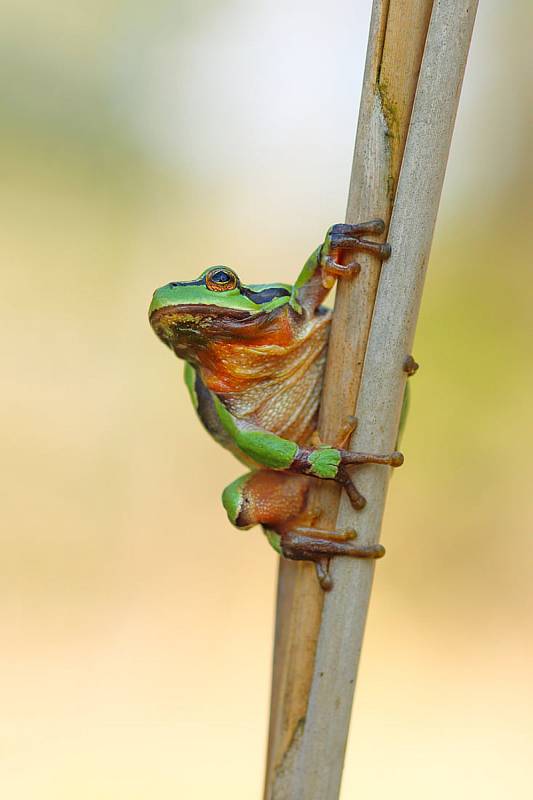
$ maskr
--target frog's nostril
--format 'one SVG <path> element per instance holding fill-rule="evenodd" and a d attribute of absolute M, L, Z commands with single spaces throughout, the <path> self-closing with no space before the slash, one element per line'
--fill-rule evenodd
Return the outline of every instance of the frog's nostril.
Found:
<path fill-rule="evenodd" d="M 175 288 L 180 284 L 177 282 L 172 282 L 169 284 L 170 288 Z"/>

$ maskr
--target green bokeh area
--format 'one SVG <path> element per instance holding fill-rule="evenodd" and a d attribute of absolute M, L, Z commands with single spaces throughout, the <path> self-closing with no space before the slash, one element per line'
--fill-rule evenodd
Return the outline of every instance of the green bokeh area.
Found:
<path fill-rule="evenodd" d="M 292 281 L 329 226 L 344 216 L 362 58 L 370 4 L 342 2 L 334 9 L 298 1 L 290 11 L 276 3 L 100 2 L 76 5 L 7 2 L 0 34 L 0 205 L 2 350 L 0 629 L 3 643 L 1 795 L 10 799 L 259 797 L 267 718 L 276 556 L 258 531 L 244 536 L 230 527 L 219 496 L 243 467 L 208 438 L 198 424 L 178 364 L 148 328 L 147 309 L 155 287 L 192 279 L 210 264 L 228 264 L 246 284 Z M 486 0 L 481 6 L 457 122 L 414 351 L 421 368 L 413 379 L 410 413 L 402 443 L 406 464 L 394 473 L 382 536 L 389 555 L 379 564 L 361 671 L 356 725 L 348 752 L 344 797 L 526 798 L 532 779 L 530 752 L 532 570 L 532 321 L 530 108 L 527 84 L 530 5 Z M 324 37 L 335 11 L 343 21 L 335 35 Z M 376 778 L 375 755 L 388 767 Z"/>

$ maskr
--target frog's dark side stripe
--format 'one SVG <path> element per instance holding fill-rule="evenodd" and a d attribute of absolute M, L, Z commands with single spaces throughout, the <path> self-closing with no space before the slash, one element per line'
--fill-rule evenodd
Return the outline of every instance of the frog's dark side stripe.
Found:
<path fill-rule="evenodd" d="M 233 453 L 237 459 L 248 466 L 253 462 L 236 445 L 224 428 L 216 409 L 214 396 L 204 384 L 199 373 L 190 363 L 185 362 L 184 378 L 192 401 L 200 420 L 208 432 L 218 443 Z"/>
<path fill-rule="evenodd" d="M 282 287 L 270 287 L 257 292 L 241 285 L 240 289 L 240 293 L 257 304 L 261 304 L 269 302 L 275 298 L 285 296 L 290 297 L 290 292 Z"/>

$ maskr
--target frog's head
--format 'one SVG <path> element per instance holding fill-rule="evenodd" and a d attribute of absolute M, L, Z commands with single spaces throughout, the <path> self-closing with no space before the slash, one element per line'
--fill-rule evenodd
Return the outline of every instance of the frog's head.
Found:
<path fill-rule="evenodd" d="M 291 298 L 291 287 L 284 284 L 276 284 L 244 286 L 233 270 L 222 266 L 207 268 L 196 281 L 184 282 L 172 282 L 156 290 L 149 309 L 149 320 L 157 335 L 180 357 L 189 358 L 195 353 L 217 343 L 245 341 L 256 342 L 271 336 L 283 306 L 287 306 Z"/>

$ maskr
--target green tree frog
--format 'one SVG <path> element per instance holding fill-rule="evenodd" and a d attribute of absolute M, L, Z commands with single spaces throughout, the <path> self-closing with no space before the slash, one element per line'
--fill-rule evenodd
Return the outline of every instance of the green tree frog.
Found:
<path fill-rule="evenodd" d="M 246 286 L 233 270 L 221 265 L 208 268 L 194 281 L 172 282 L 156 290 L 149 309 L 149 319 L 154 332 L 185 364 L 185 381 L 198 416 L 210 435 L 251 470 L 225 488 L 221 499 L 231 522 L 243 530 L 260 523 L 271 545 L 285 557 L 315 561 L 323 586 L 327 587 L 323 564 L 333 554 L 376 559 L 384 553 L 382 546 L 358 546 L 353 532 L 324 531 L 312 527 L 305 501 L 312 481 L 336 481 L 347 493 L 354 508 L 361 509 L 365 501 L 356 488 L 347 468 L 352 465 L 371 463 L 397 467 L 404 461 L 401 453 L 374 455 L 316 443 L 316 430 L 332 312 L 321 304 L 337 278 L 354 277 L 360 268 L 353 256 L 358 252 L 369 252 L 384 260 L 390 253 L 390 245 L 367 240 L 363 236 L 383 234 L 385 225 L 380 219 L 359 225 L 337 224 L 330 228 L 323 243 L 310 255 L 294 285 L 276 283 Z"/>

